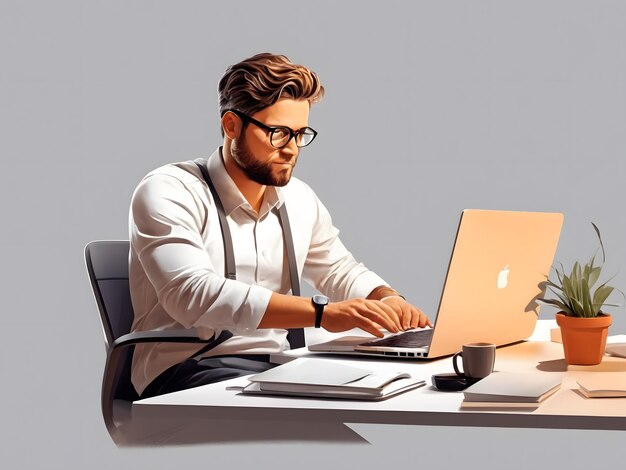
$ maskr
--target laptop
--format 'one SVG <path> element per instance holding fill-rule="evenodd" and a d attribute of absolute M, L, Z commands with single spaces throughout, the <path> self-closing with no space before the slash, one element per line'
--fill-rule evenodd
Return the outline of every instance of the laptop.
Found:
<path fill-rule="evenodd" d="M 461 216 L 435 322 L 433 328 L 409 330 L 372 340 L 371 336 L 345 336 L 307 347 L 311 352 L 392 357 L 402 359 L 433 358 L 451 355 L 459 351 L 463 344 L 471 342 L 488 342 L 500 346 L 522 341 L 532 335 L 539 313 L 539 306 L 534 300 L 543 295 L 542 284 L 549 272 L 556 250 L 563 222 L 563 214 L 553 213 L 480 210 L 464 210 Z"/>

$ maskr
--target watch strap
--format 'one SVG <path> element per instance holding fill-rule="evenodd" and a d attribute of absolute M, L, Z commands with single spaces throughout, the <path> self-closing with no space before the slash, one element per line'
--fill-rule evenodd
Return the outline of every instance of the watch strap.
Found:
<path fill-rule="evenodd" d="M 315 328 L 320 328 L 324 309 L 324 305 L 321 305 L 314 303 L 315 309 Z"/>

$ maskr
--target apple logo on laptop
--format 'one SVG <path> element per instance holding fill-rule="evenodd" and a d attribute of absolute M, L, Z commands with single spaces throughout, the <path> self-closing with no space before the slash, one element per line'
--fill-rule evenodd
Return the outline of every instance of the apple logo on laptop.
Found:
<path fill-rule="evenodd" d="M 498 289 L 504 289 L 508 284 L 508 277 L 510 270 L 508 269 L 509 265 L 508 264 L 499 272 L 497 283 Z"/>

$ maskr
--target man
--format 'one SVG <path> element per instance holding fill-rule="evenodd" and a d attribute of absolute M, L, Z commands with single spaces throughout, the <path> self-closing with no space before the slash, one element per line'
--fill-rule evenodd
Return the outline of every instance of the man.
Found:
<path fill-rule="evenodd" d="M 383 329 L 393 332 L 430 325 L 428 318 L 372 272 L 356 262 L 338 238 L 338 230 L 333 227 L 329 213 L 309 187 L 292 176 L 301 148 L 311 143 L 317 134 L 309 125 L 309 106 L 322 98 L 324 91 L 315 73 L 300 65 L 294 65 L 283 55 L 259 54 L 228 68 L 218 86 L 223 144 L 209 159 L 170 164 L 153 171 L 142 180 L 133 195 L 130 212 L 130 285 L 135 316 L 132 331 L 177 328 L 196 328 L 201 338 L 216 338 L 225 330 L 234 335 L 195 358 L 203 345 L 162 343 L 136 346 L 131 379 L 140 396 L 151 396 L 269 369 L 268 354 L 289 349 L 286 329 L 319 326 L 334 333 L 359 328 L 381 338 Z M 289 248 L 284 223 L 289 224 L 297 269 L 302 278 L 328 297 L 309 298 L 287 295 L 290 290 Z M 228 278 L 225 268 L 227 250 L 218 211 L 220 200 L 233 244 L 236 278 Z M 289 222 L 282 221 L 281 207 L 286 206 Z M 215 197 L 208 184 L 214 184 Z"/>

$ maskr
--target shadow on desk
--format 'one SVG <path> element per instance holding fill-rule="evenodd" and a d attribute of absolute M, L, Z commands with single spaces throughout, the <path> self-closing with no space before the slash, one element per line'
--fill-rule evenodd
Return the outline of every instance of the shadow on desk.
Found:
<path fill-rule="evenodd" d="M 544 372 L 567 372 L 568 368 L 567 364 L 564 359 L 558 359 L 554 360 L 551 360 L 538 362 L 537 369 Z"/>
<path fill-rule="evenodd" d="M 604 361 L 596 365 L 567 365 L 564 359 L 542 361 L 537 365 L 537 369 L 544 372 L 622 372 L 626 372 L 626 361 L 618 361 L 616 362 Z"/>
<path fill-rule="evenodd" d="M 120 447 L 176 446 L 183 445 L 269 442 L 293 442 L 355 444 L 370 444 L 365 439 L 345 425 L 339 425 L 335 422 L 330 423 L 295 420 L 290 421 L 280 420 L 273 422 L 266 419 L 243 419 L 221 418 L 213 419 L 201 416 L 193 409 L 186 410 L 184 406 L 176 406 L 169 409 L 161 408 L 156 412 L 132 415 L 129 403 L 118 405 L 121 407 L 128 406 L 126 410 L 118 409 L 118 416 L 124 416 L 118 427 L 118 432 L 111 436 L 116 445 Z"/>

